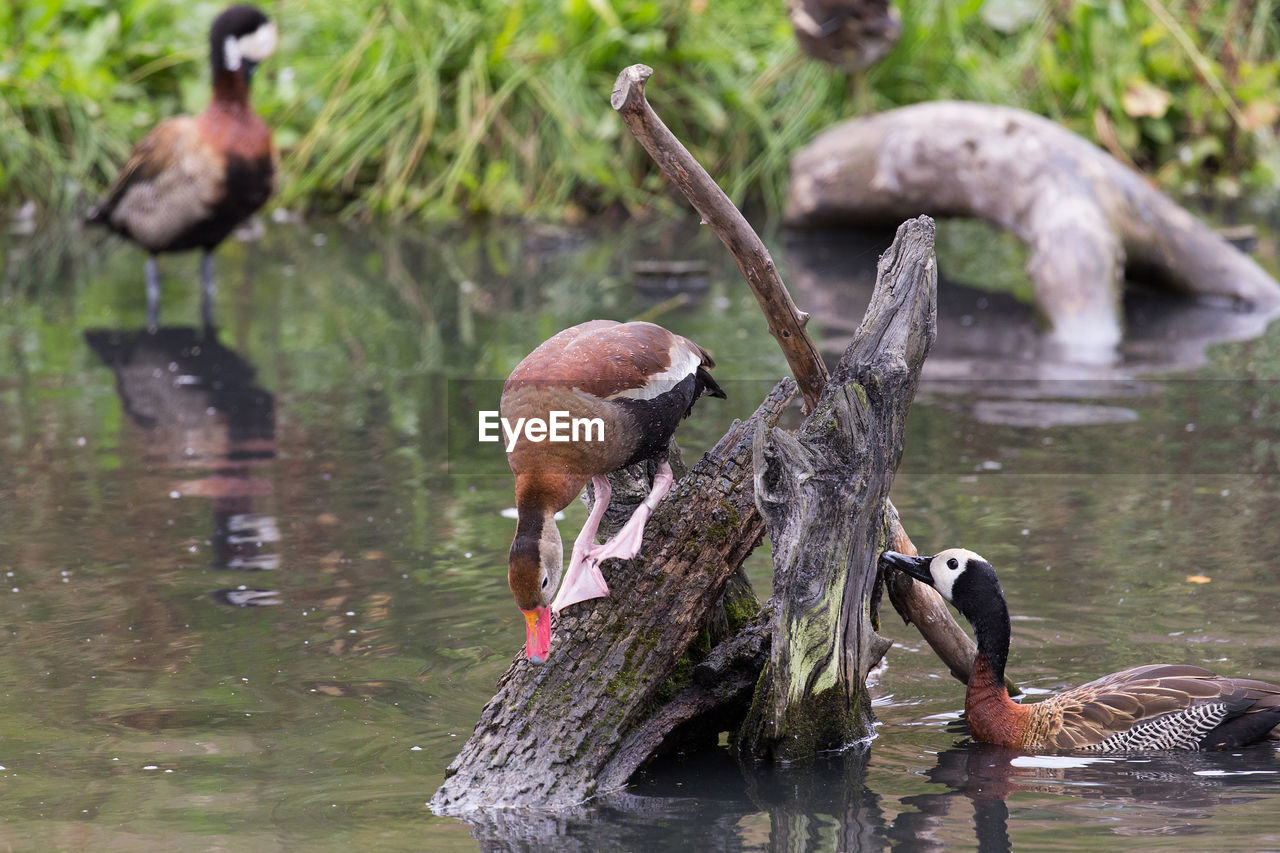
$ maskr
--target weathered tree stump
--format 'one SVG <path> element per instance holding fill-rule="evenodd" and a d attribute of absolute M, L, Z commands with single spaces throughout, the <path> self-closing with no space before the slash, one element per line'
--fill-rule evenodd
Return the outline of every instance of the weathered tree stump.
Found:
<path fill-rule="evenodd" d="M 740 750 L 756 757 L 791 760 L 846 746 L 869 735 L 871 713 L 864 679 L 891 644 L 873 631 L 870 609 L 879 553 L 887 547 L 884 508 L 902 450 L 905 421 L 926 355 L 936 336 L 936 274 L 933 221 L 923 217 L 903 223 L 890 250 L 880 259 L 876 289 L 860 329 L 830 379 L 817 405 L 795 435 L 763 425 L 757 429 L 754 454 L 756 499 L 773 546 L 774 574 L 773 642 L 769 664 L 760 682 L 739 742 Z"/>
<path fill-rule="evenodd" d="M 499 806 L 559 810 L 621 786 L 684 727 L 700 727 L 705 736 L 736 728 L 754 694 L 754 708 L 739 740 L 755 754 L 786 758 L 842 746 L 866 734 L 865 675 L 888 647 L 871 629 L 868 607 L 885 529 L 884 503 L 902 447 L 902 425 L 934 328 L 935 274 L 931 219 L 907 222 L 884 259 L 868 318 L 796 439 L 776 428 L 777 417 L 794 392 L 793 382 L 780 383 L 746 424 L 740 422 L 680 480 L 649 522 L 642 555 L 629 563 L 605 563 L 611 598 L 566 610 L 555 627 L 551 656 L 541 668 L 518 654 L 430 805 L 439 813 L 462 814 Z M 727 606 L 722 641 L 707 650 L 696 647 L 731 578 L 765 531 L 757 502 L 771 518 L 775 548 L 775 606 L 763 608 L 746 592 Z M 769 659 L 768 671 L 799 687 L 778 691 L 778 677 L 759 677 Z M 813 734 L 792 747 L 796 730 Z"/>
<path fill-rule="evenodd" d="M 845 122 L 823 133 L 794 158 L 785 220 L 793 227 L 896 223 L 915 215 L 978 217 L 1012 231 L 1029 246 L 1028 270 L 1037 303 L 1050 325 L 1050 339 L 1081 360 L 1107 360 L 1121 337 L 1119 289 L 1126 267 L 1183 292 L 1249 306 L 1271 308 L 1280 303 L 1280 286 L 1254 262 L 1145 181 L 1143 177 L 1087 141 L 1051 121 L 1023 110 L 993 105 L 947 101 L 919 104 Z"/>
<path fill-rule="evenodd" d="M 826 370 L 760 239 L 646 105 L 641 87 L 650 70 L 637 65 L 620 74 L 613 104 L 725 242 L 761 302 L 771 329 L 800 380 L 811 413 L 798 441 L 775 430 L 778 415 L 797 389 L 788 379 L 779 384 L 745 425 L 739 422 L 679 481 L 648 523 L 642 555 L 627 564 L 605 563 L 612 597 L 568 610 L 556 624 L 550 660 L 539 668 L 518 654 L 429 805 L 439 814 L 488 815 L 481 823 L 494 827 L 496 810 L 514 807 L 560 812 L 623 785 L 641 764 L 681 737 L 702 738 L 735 728 L 754 702 L 740 739 L 754 754 L 799 755 L 794 748 L 776 748 L 794 729 L 805 730 L 809 749 L 843 746 L 866 733 L 865 675 L 888 645 L 874 635 L 869 614 L 878 556 L 886 536 L 906 537 L 899 524 L 885 516 L 887 494 L 901 450 L 902 422 L 935 328 L 936 272 L 932 255 L 933 223 L 925 217 L 905 224 L 883 261 L 868 316 L 825 391 Z M 785 554 L 775 607 L 761 607 L 735 574 L 765 531 L 755 496 L 759 489 Z M 781 503 L 787 483 L 800 502 L 801 512 L 791 514 Z M 825 712 L 816 725 L 803 718 L 811 707 Z M 771 677 L 760 679 L 773 646 Z M 800 525 L 821 522 L 817 537 Z M 766 460 L 751 461 L 756 444 Z"/>

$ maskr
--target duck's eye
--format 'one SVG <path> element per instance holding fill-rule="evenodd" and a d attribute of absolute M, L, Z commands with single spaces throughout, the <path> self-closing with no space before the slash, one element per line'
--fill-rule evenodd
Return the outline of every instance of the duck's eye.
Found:
<path fill-rule="evenodd" d="M 958 560 L 954 557 L 948 559 L 947 564 L 948 568 L 952 570 L 958 569 L 959 565 Z"/>
<path fill-rule="evenodd" d="M 541 587 L 546 588 L 549 583 L 549 577 L 544 577 L 541 582 Z"/>

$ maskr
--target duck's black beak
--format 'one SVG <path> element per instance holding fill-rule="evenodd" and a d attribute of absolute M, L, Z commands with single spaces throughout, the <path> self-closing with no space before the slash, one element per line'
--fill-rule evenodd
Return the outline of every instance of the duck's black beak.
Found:
<path fill-rule="evenodd" d="M 932 558 L 931 556 L 910 556 L 894 551 L 887 550 L 881 553 L 880 560 L 882 564 L 900 570 L 914 578 L 932 586 L 933 579 L 929 569 Z"/>

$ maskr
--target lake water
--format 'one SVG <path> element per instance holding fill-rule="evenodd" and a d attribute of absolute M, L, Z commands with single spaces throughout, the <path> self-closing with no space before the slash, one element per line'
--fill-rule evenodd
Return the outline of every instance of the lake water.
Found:
<path fill-rule="evenodd" d="M 1076 759 L 1018 755 L 968 743 L 959 719 L 963 689 L 891 610 L 882 629 L 896 640 L 875 688 L 878 735 L 868 747 L 806 766 L 742 772 L 726 754 L 692 757 L 647 771 L 634 786 L 562 816 L 523 820 L 500 813 L 474 826 L 435 816 L 425 806 L 524 637 L 505 579 L 513 485 L 499 447 L 475 442 L 475 409 L 496 401 L 500 381 L 523 355 L 560 328 L 594 317 L 654 319 L 710 348 L 730 400 L 705 400 L 679 432 L 687 456 L 702 452 L 786 370 L 726 252 L 706 231 L 628 226 L 596 235 L 553 229 L 352 229 L 329 223 L 271 224 L 256 243 L 228 242 L 217 255 L 219 331 L 200 333 L 196 257 L 164 257 L 163 329 L 143 335 L 142 254 L 115 241 L 55 230 L 0 242 L 0 637 L 0 844 L 13 849 L 132 849 L 725 850 L 1280 849 L 1280 760 L 1268 746 L 1232 753 Z M 999 568 L 1015 622 L 1010 675 L 1034 697 L 1133 664 L 1170 660 L 1280 682 L 1280 434 L 1280 328 L 1228 311 L 1135 295 L 1129 341 L 1118 365 L 1073 367 L 1038 352 L 1033 312 L 1011 296 L 950 282 L 942 282 L 939 341 L 914 408 L 894 498 L 921 551 L 965 545 Z M 880 243 L 813 236 L 774 240 L 775 257 L 833 359 L 861 315 Z M 1015 245 L 978 228 L 944 227 L 940 249 L 943 275 L 1025 291 Z M 675 285 L 637 264 L 648 261 L 698 261 Z M 767 547 L 749 563 L 759 593 L 768 594 Z M 1276 270 L 1275 242 L 1265 230 L 1259 260 Z M 586 515 L 575 503 L 564 528 L 570 536 Z"/>

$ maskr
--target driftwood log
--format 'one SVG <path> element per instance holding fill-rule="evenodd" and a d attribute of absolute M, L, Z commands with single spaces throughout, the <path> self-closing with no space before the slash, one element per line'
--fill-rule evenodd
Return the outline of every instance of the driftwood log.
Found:
<path fill-rule="evenodd" d="M 1027 269 L 1038 305 L 1050 327 L 1049 338 L 1078 360 L 1107 360 L 1121 337 L 1119 291 L 1125 269 L 1184 292 L 1249 307 L 1274 308 L 1280 301 L 1280 286 L 1253 261 L 1148 183 L 1143 177 L 1087 141 L 1045 118 L 1015 108 L 947 101 L 919 104 L 845 122 L 823 133 L 794 158 L 785 220 L 792 227 L 894 224 L 914 215 L 977 217 L 1010 230 L 1028 245 Z"/>
<path fill-rule="evenodd" d="M 933 220 L 923 217 L 903 223 L 890 250 L 880 259 L 875 291 L 861 326 L 825 388 L 816 408 L 795 434 L 762 425 L 755 435 L 755 492 L 773 548 L 774 574 L 773 642 L 770 659 L 739 740 L 740 750 L 759 758 L 794 760 L 848 745 L 870 734 L 871 712 L 864 680 L 892 643 L 875 634 L 870 610 L 879 554 L 888 546 L 884 509 L 901 454 L 906 416 L 927 354 L 936 336 L 936 275 Z"/>

